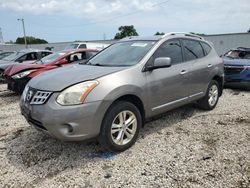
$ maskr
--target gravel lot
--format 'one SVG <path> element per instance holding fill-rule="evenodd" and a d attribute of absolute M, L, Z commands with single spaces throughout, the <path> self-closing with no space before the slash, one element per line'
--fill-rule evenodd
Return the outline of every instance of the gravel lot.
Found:
<path fill-rule="evenodd" d="M 167 113 L 160 118 L 150 122 L 143 128 L 136 144 L 128 150 L 120 154 L 105 153 L 96 142 L 88 143 L 66 143 L 53 139 L 31 127 L 20 114 L 18 102 L 20 97 L 6 90 L 6 85 L 0 85 L 0 187 L 7 187 L 203 187 L 250 187 L 250 92 L 242 91 L 225 90 L 215 110 L 209 112 L 201 111 L 191 105 Z"/>

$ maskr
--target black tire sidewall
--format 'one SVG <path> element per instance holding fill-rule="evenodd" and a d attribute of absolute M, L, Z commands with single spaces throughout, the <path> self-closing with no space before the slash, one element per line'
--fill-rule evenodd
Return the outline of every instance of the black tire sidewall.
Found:
<path fill-rule="evenodd" d="M 142 125 L 142 119 L 141 114 L 137 107 L 133 104 L 129 102 L 125 101 L 118 101 L 111 105 L 111 106 L 106 113 L 103 121 L 99 138 L 99 142 L 105 147 L 110 150 L 118 152 L 123 151 L 127 149 L 132 146 L 135 142 L 138 136 L 140 129 Z M 137 129 L 135 134 L 133 138 L 130 142 L 125 145 L 119 146 L 121 145 L 117 145 L 112 139 L 111 132 L 111 126 L 113 121 L 118 114 L 122 111 L 125 111 L 123 110 L 128 110 L 132 112 L 133 112 L 136 117 L 137 121 Z"/>

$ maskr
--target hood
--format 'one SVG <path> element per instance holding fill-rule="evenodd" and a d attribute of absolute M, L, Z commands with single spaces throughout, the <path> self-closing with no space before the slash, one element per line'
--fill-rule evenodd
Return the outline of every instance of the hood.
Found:
<path fill-rule="evenodd" d="M 0 60 L 0 65 L 5 64 L 12 64 L 17 62 L 13 61 L 12 61 Z"/>
<path fill-rule="evenodd" d="M 29 82 L 29 86 L 36 89 L 48 91 L 60 91 L 70 86 L 84 81 L 97 79 L 97 78 L 128 68 L 126 67 L 105 67 L 99 66 L 83 65 L 75 64 L 77 65 L 73 65 L 56 69 L 42 73 L 42 74 L 35 77 Z"/>
<path fill-rule="evenodd" d="M 12 76 L 17 73 L 25 71 L 25 70 L 36 69 L 44 68 L 47 65 L 39 64 L 16 64 L 12 65 L 5 69 L 5 70 L 4 74 L 8 76 Z"/>
<path fill-rule="evenodd" d="M 4 70 L 8 67 L 16 63 L 17 62 L 7 61 L 5 62 L 12 62 L 10 63 L 0 63 L 0 69 Z"/>
<path fill-rule="evenodd" d="M 244 66 L 250 66 L 250 58 L 249 60 L 247 59 L 230 59 L 224 58 L 224 65 L 228 65 L 237 66 L 235 65 Z"/>

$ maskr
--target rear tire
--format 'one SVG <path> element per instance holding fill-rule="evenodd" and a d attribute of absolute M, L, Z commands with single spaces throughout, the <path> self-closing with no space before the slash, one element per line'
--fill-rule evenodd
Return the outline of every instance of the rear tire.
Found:
<path fill-rule="evenodd" d="M 215 108 L 218 102 L 219 97 L 220 89 L 219 83 L 215 80 L 212 80 L 209 85 L 205 96 L 201 99 L 198 102 L 199 107 L 202 109 L 207 110 L 211 110 Z"/>
<path fill-rule="evenodd" d="M 5 81 L 5 79 L 3 77 L 4 70 L 0 70 L 0 83 L 4 83 Z"/>
<path fill-rule="evenodd" d="M 142 125 L 142 119 L 141 114 L 137 107 L 133 104 L 129 102 L 125 101 L 117 101 L 109 108 L 105 115 L 102 125 L 99 137 L 98 138 L 99 143 L 107 149 L 111 151 L 118 152 L 124 151 L 125 150 L 132 146 L 135 142 L 138 136 L 140 129 Z"/>

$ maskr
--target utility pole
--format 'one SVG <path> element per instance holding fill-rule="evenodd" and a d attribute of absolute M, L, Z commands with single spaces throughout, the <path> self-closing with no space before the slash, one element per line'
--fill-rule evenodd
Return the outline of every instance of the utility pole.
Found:
<path fill-rule="evenodd" d="M 103 40 L 106 40 L 106 33 L 103 33 Z"/>
<path fill-rule="evenodd" d="M 22 17 L 21 19 L 17 19 L 18 21 L 22 21 L 23 31 L 25 44 L 25 48 L 27 49 L 28 48 L 26 38 L 25 27 L 24 23 L 24 19 Z"/>
<path fill-rule="evenodd" d="M 4 43 L 2 32 L 2 28 L 0 26 L 0 43 Z"/>

